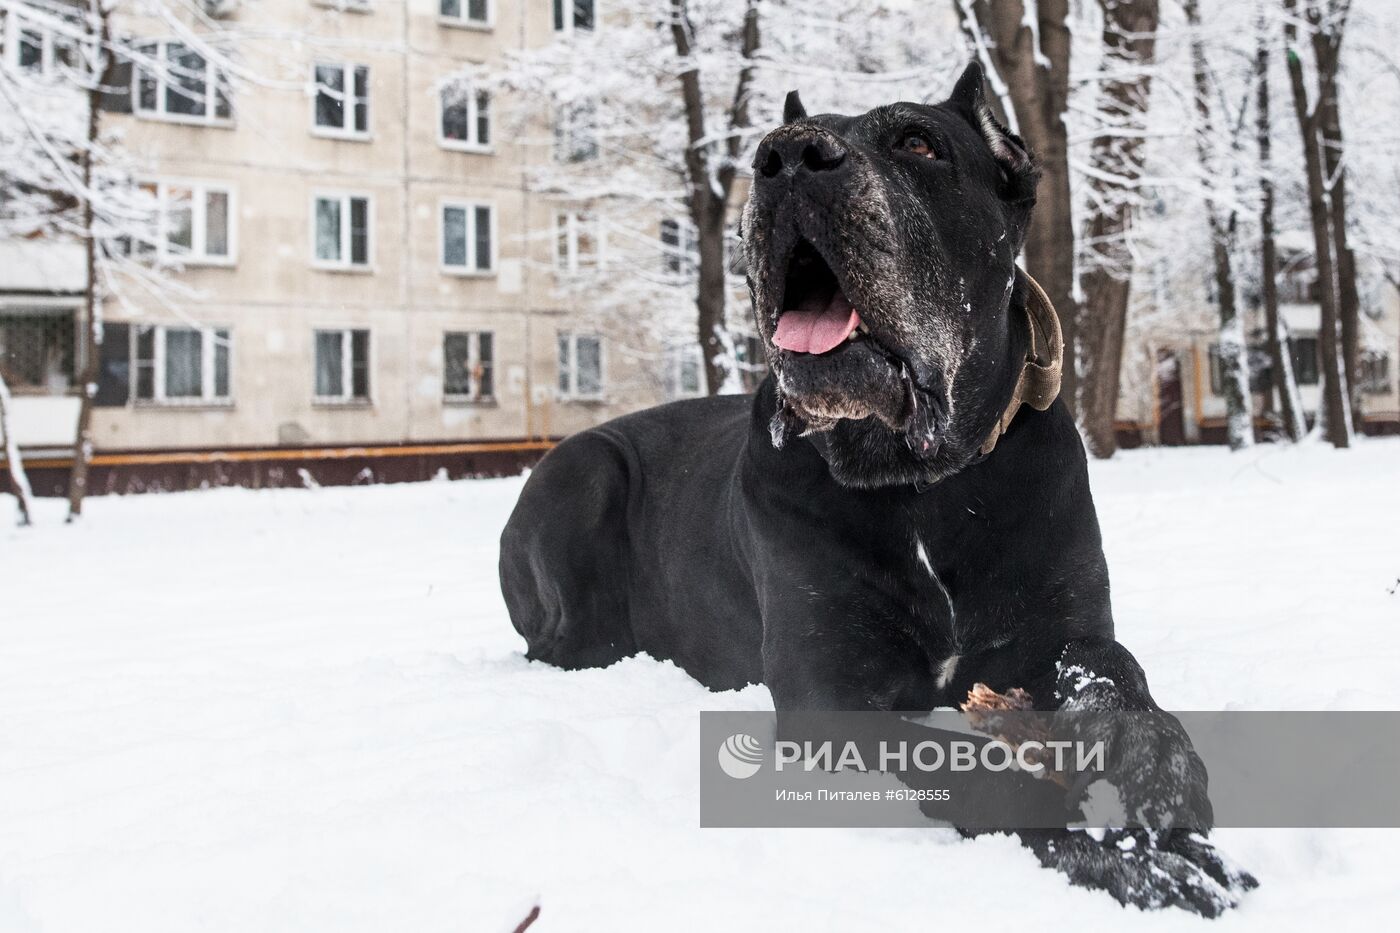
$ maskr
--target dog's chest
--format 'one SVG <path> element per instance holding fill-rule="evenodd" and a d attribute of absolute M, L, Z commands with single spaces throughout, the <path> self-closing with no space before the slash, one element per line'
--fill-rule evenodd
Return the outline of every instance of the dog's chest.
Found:
<path fill-rule="evenodd" d="M 1006 644 L 1010 638 L 1003 613 L 996 611 L 995 595 L 984 592 L 986 579 L 950 558 L 937 537 L 916 532 L 911 535 L 907 576 L 911 597 L 910 602 L 911 622 L 925 633 L 924 643 L 937 684 L 940 690 L 953 681 L 964 658 Z"/>

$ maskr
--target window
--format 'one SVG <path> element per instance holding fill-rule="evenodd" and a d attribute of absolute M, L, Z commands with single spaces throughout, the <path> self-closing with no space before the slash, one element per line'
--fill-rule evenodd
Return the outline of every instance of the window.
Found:
<path fill-rule="evenodd" d="M 483 150 L 489 147 L 491 140 L 491 98 L 486 92 L 473 90 L 456 85 L 446 85 L 440 92 L 440 128 L 439 144 L 447 148 L 470 150 Z"/>
<path fill-rule="evenodd" d="M 1317 304 L 1320 300 L 1317 270 L 1311 265 L 1311 256 L 1304 259 L 1297 259 L 1284 270 L 1279 281 L 1279 299 L 1280 303 Z"/>
<path fill-rule="evenodd" d="M 442 267 L 446 271 L 458 274 L 486 274 L 494 270 L 494 209 L 489 205 L 461 202 L 444 202 L 441 211 L 442 225 L 441 229 Z"/>
<path fill-rule="evenodd" d="M 596 131 L 596 103 L 590 100 L 563 104 L 556 108 L 554 127 L 554 153 L 556 161 L 574 163 L 590 161 L 599 157 L 599 147 Z"/>
<path fill-rule="evenodd" d="M 735 341 L 735 355 L 741 381 L 745 392 L 755 392 L 767 373 L 766 359 L 761 340 L 753 336 L 745 336 Z"/>
<path fill-rule="evenodd" d="M 1295 337 L 1290 340 L 1291 360 L 1296 382 L 1301 386 L 1318 384 L 1320 379 L 1319 358 L 1319 343 L 1317 337 Z"/>
<path fill-rule="evenodd" d="M 133 366 L 137 399 L 158 403 L 226 403 L 230 401 L 230 362 L 231 342 L 229 329 L 185 326 L 144 325 L 137 328 Z"/>
<path fill-rule="evenodd" d="M 26 73 L 30 76 L 49 78 L 58 74 L 60 65 L 72 67 L 75 58 L 72 40 L 55 36 L 52 31 L 35 22 L 31 22 L 15 10 L 6 14 L 0 13 L 0 61 L 9 69 Z M 56 15 L 51 10 L 48 15 Z"/>
<path fill-rule="evenodd" d="M 341 403 L 368 402 L 370 397 L 369 374 L 369 331 L 364 329 L 318 330 L 314 331 L 315 400 L 324 403 Z"/>
<path fill-rule="evenodd" d="M 444 395 L 450 399 L 476 401 L 489 400 L 494 397 L 493 333 L 486 331 L 476 332 L 449 332 L 444 335 Z"/>
<path fill-rule="evenodd" d="M 367 269 L 371 260 L 371 246 L 370 229 L 371 225 L 370 202 L 367 197 L 347 195 L 317 195 L 314 200 L 314 259 L 318 266 L 334 269 Z"/>
<path fill-rule="evenodd" d="M 62 394 L 74 384 L 76 339 L 74 310 L 70 309 L 9 309 L 0 314 L 0 374 L 11 389 L 17 392 L 36 391 Z"/>
<path fill-rule="evenodd" d="M 575 274 L 583 270 L 603 267 L 601 226 L 595 216 L 589 213 L 557 212 L 555 220 L 555 268 L 558 273 Z"/>
<path fill-rule="evenodd" d="M 1361 391 L 1366 394 L 1386 394 L 1390 393 L 1389 356 L 1383 351 L 1366 351 L 1360 354 L 1358 378 Z"/>
<path fill-rule="evenodd" d="M 476 26 L 490 26 L 490 3 L 486 0 L 439 0 L 439 12 L 442 19 L 453 24 L 460 24 Z"/>
<path fill-rule="evenodd" d="M 1272 362 L 1266 347 L 1261 344 L 1248 344 L 1246 352 L 1246 356 L 1249 372 L 1249 390 L 1254 393 L 1268 393 L 1272 387 Z M 1224 397 L 1224 375 L 1223 360 L 1219 344 L 1211 344 L 1208 349 L 1211 391 L 1216 396 Z"/>
<path fill-rule="evenodd" d="M 315 96 L 314 101 L 314 132 L 320 135 L 357 138 L 366 138 L 369 132 L 369 68 L 363 65 L 318 63 L 314 67 Z"/>
<path fill-rule="evenodd" d="M 702 371 L 702 356 L 699 346 L 693 343 L 670 348 L 667 355 L 666 391 L 669 398 L 693 397 L 703 394 L 704 379 Z"/>
<path fill-rule="evenodd" d="M 595 24 L 595 0 L 553 0 L 553 23 L 556 32 L 567 33 L 577 30 L 591 31 Z"/>
<path fill-rule="evenodd" d="M 139 50 L 146 60 L 137 62 L 137 79 L 134 83 L 135 111 L 145 116 L 195 123 L 229 123 L 232 117 L 231 105 L 225 78 L 200 53 L 177 41 L 160 41 L 142 45 Z"/>
<path fill-rule="evenodd" d="M 136 252 L 188 264 L 231 264 L 235 261 L 234 192 L 230 187 L 213 183 L 160 181 L 147 183 L 142 186 L 157 202 L 156 243 L 137 243 Z"/>
<path fill-rule="evenodd" d="M 668 218 L 661 221 L 660 238 L 662 249 L 663 272 L 669 275 L 676 276 L 690 277 L 695 275 L 698 267 L 698 238 L 694 226 L 687 220 Z"/>
<path fill-rule="evenodd" d="M 603 379 L 601 338 L 595 335 L 561 332 L 558 336 L 558 390 L 561 397 L 568 399 L 600 399 L 602 395 Z"/>

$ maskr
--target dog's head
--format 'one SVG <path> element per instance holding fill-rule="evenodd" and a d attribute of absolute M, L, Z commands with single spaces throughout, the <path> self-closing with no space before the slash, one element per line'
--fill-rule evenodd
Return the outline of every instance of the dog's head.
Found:
<path fill-rule="evenodd" d="M 839 483 L 865 487 L 938 480 L 974 460 L 1008 401 L 1026 345 L 1009 312 L 1016 283 L 1014 263 L 1029 222 L 1039 170 L 1022 141 L 996 121 L 983 98 L 981 67 L 973 63 L 963 74 L 948 101 L 935 105 L 896 103 L 857 116 L 807 115 L 795 92 L 788 96 L 783 125 L 764 138 L 755 155 L 753 183 L 743 222 L 745 260 L 757 323 L 778 388 L 773 440 L 780 445 L 793 433 L 810 433 Z"/>

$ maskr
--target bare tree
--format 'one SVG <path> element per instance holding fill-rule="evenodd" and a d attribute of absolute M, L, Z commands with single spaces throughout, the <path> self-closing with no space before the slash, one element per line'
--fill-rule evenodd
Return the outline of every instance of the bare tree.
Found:
<path fill-rule="evenodd" d="M 1031 143 L 1043 169 L 1034 216 L 1023 251 L 1026 269 L 1038 279 L 1059 313 L 1066 348 L 1061 394 L 1077 417 L 1080 411 L 1078 360 L 1082 354 L 1075 284 L 1075 234 L 1069 165 L 1069 148 L 1066 113 L 1069 104 L 1071 44 L 1070 0 L 953 0 L 963 28 L 988 70 L 993 90 L 1001 96 L 1004 122 Z"/>
<path fill-rule="evenodd" d="M 694 40 L 695 31 L 687 0 L 672 0 L 670 29 L 677 57 L 681 64 L 678 74 L 687 135 L 685 158 L 688 211 L 696 232 L 698 281 L 696 297 L 698 336 L 703 355 L 708 393 L 718 394 L 729 375 L 726 359 L 732 359 L 732 341 L 728 341 L 725 309 L 727 304 L 726 233 L 739 162 L 751 127 L 750 96 L 754 73 L 754 57 L 760 48 L 759 0 L 747 0 L 739 30 L 739 55 L 741 59 L 732 99 L 721 120 L 721 140 L 712 139 Z"/>
<path fill-rule="evenodd" d="M 1260 214 L 1261 292 L 1267 348 L 1270 358 L 1273 387 L 1278 399 L 1280 415 L 1286 435 L 1295 443 L 1307 432 L 1301 399 L 1293 367 L 1287 332 L 1279 312 L 1278 267 L 1275 212 L 1276 186 L 1273 174 L 1270 69 L 1269 19 L 1265 5 L 1261 0 L 1258 16 L 1254 79 L 1256 83 L 1256 133 L 1260 175 Z"/>
<path fill-rule="evenodd" d="M 646 367 L 660 342 L 676 350 L 698 350 L 708 392 L 740 391 L 762 367 L 761 353 L 743 339 L 750 333 L 742 272 L 732 264 L 738 209 L 751 169 L 748 156 L 759 137 L 778 123 L 784 93 L 795 87 L 823 110 L 864 109 L 904 93 L 917 99 L 929 91 L 929 76 L 951 73 L 953 45 L 915 9 L 854 7 L 838 0 L 610 0 L 605 25 L 581 19 L 548 44 L 509 56 L 503 70 L 468 69 L 444 85 L 444 91 L 471 85 L 499 89 L 513 99 L 508 109 L 518 137 L 530 142 L 543 119 L 551 125 L 549 158 L 531 159 L 526 183 L 533 192 L 547 196 L 568 225 L 531 234 L 556 237 L 555 287 L 583 314 L 592 312 L 612 345 Z"/>
<path fill-rule="evenodd" d="M 93 450 L 92 433 L 92 414 L 97 385 L 102 337 L 101 297 L 98 290 L 98 259 L 101 248 L 95 229 L 97 216 L 93 198 L 95 161 L 100 135 L 100 113 L 104 88 L 110 87 L 117 61 L 112 52 L 112 7 L 103 0 L 90 0 L 88 15 L 85 19 L 92 40 L 87 44 L 86 130 L 80 160 L 82 169 L 81 226 L 84 233 L 86 281 L 85 306 L 80 357 L 83 362 L 79 383 L 81 401 L 75 434 L 68 490 L 69 507 L 68 522 L 80 518 L 87 487 Z"/>
<path fill-rule="evenodd" d="M 1331 193 L 1326 172 L 1324 125 L 1336 110 L 1337 77 L 1342 39 L 1351 0 L 1305 0 L 1301 9 L 1298 0 L 1283 0 L 1287 69 L 1303 150 L 1321 310 L 1319 336 L 1324 400 L 1319 413 L 1328 440 L 1336 447 L 1349 447 L 1353 435 L 1344 361 L 1338 339 L 1341 305 L 1334 224 L 1337 216 L 1329 202 Z M 1308 91 L 1298 33 L 1300 23 L 1310 28 L 1318 91 L 1314 100 Z"/>
<path fill-rule="evenodd" d="M 170 252 L 163 207 L 138 176 L 138 162 L 105 132 L 101 115 L 105 109 L 132 110 L 134 74 L 166 88 L 166 94 L 197 96 L 203 106 L 231 106 L 231 77 L 248 75 L 219 40 L 221 27 L 198 9 L 177 0 L 77 0 L 49 3 L 28 0 L 0 0 L 0 13 L 35 30 L 53 50 L 54 66 L 34 73 L 0 68 L 0 151 L 8 156 L 0 169 L 0 189 L 4 202 L 0 230 L 7 234 L 82 242 L 85 250 L 86 285 L 78 348 L 80 400 L 69 481 L 69 522 L 81 517 L 93 449 L 92 416 L 102 349 L 104 301 L 111 296 L 126 305 L 136 294 L 182 318 L 176 299 L 199 296 L 176 278 L 181 260 Z M 119 11 L 165 32 L 165 45 L 117 30 L 113 23 Z"/>
<path fill-rule="evenodd" d="M 698 0 L 619 0 L 606 6 L 606 29 L 566 4 L 561 15 L 575 18 L 547 45 L 510 56 L 503 71 L 469 70 L 444 86 L 487 86 L 508 92 L 526 106 L 512 108 L 518 136 L 527 140 L 542 119 L 551 125 L 551 157 L 534 162 L 526 180 L 532 191 L 550 196 L 565 223 L 543 234 L 557 237 L 556 282 L 614 327 L 632 331 L 628 352 L 639 358 L 649 351 L 645 337 L 674 343 L 683 325 L 676 311 L 687 303 L 695 310 L 689 330 L 701 350 L 704 387 L 711 393 L 740 389 L 731 307 L 744 285 L 728 267 L 731 222 L 748 167 L 743 158 L 754 138 L 755 73 L 760 53 L 762 0 L 717 3 Z M 628 276 L 615 275 L 618 265 L 629 267 Z"/>
<path fill-rule="evenodd" d="M 12 429 L 9 416 L 12 407 L 9 389 L 2 372 L 0 374 L 0 442 L 3 442 L 3 449 L 10 478 L 10 483 L 18 505 L 20 526 L 29 526 L 32 521 L 32 493 L 21 456 L 17 439 Z"/>
<path fill-rule="evenodd" d="M 1340 96 L 1336 74 L 1340 66 L 1340 47 L 1349 9 L 1349 1 L 1334 5 L 1330 16 L 1320 17 L 1311 37 L 1315 61 L 1322 63 L 1333 72 L 1329 95 L 1319 97 L 1317 118 L 1323 156 L 1324 176 L 1329 186 L 1328 195 L 1337 277 L 1337 308 L 1348 413 L 1354 429 L 1362 415 L 1362 396 L 1359 375 L 1360 333 L 1360 304 L 1355 253 L 1349 239 L 1347 184 L 1348 176 L 1340 108 Z"/>
<path fill-rule="evenodd" d="M 1120 386 L 1124 340 L 1135 257 L 1129 240 L 1139 212 L 1145 155 L 1144 146 L 1159 17 L 1159 0 L 1099 0 L 1103 15 L 1101 81 L 1096 114 L 1103 123 L 1092 144 L 1086 185 L 1089 195 L 1089 218 L 1083 235 L 1080 279 L 1084 302 L 1081 311 L 1081 423 L 1089 450 L 1096 457 L 1110 457 L 1117 449 L 1114 424 Z"/>
<path fill-rule="evenodd" d="M 1245 104 L 1240 105 L 1239 119 L 1231 123 L 1229 112 L 1220 114 L 1223 127 L 1217 128 L 1215 113 L 1216 82 L 1207 57 L 1198 0 L 1185 0 L 1183 7 L 1190 30 L 1191 67 L 1195 107 L 1199 125 L 1195 136 L 1199 160 L 1205 173 L 1204 202 L 1211 241 L 1219 322 L 1217 350 L 1227 408 L 1227 436 L 1231 450 L 1243 449 L 1254 444 L 1252 398 L 1250 390 L 1248 355 L 1242 316 L 1238 304 L 1235 274 L 1233 266 L 1237 242 L 1239 211 L 1233 193 L 1227 190 L 1223 206 L 1215 185 L 1229 185 L 1236 175 Z M 1222 129 L 1226 135 L 1223 142 L 1217 131 Z"/>

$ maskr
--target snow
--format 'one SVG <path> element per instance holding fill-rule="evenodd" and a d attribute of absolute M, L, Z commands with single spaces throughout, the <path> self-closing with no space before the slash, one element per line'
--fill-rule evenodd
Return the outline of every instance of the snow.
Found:
<path fill-rule="evenodd" d="M 697 710 L 768 708 L 763 687 L 711 695 L 672 666 L 637 657 L 606 670 L 564 672 L 525 662 L 496 590 L 496 542 L 520 479 L 255 492 L 242 490 L 88 500 L 84 523 L 63 526 L 61 501 L 40 500 L 35 529 L 0 529 L 0 930 L 510 930 L 539 902 L 538 931 L 733 929 L 903 929 L 968 919 L 992 928 L 1070 916 L 1078 927 L 1199 928 L 1199 919 L 1182 912 L 1127 912 L 1104 894 L 1072 889 L 1007 837 L 965 841 L 939 830 L 699 830 Z M 1400 707 L 1399 442 L 1371 440 L 1346 453 L 1319 446 L 1129 452 L 1092 467 L 1122 639 L 1146 666 L 1155 695 L 1167 708 L 1392 709 Z M 1400 911 L 1395 831 L 1220 831 L 1217 842 L 1263 883 L 1219 929 L 1357 929 Z"/>

